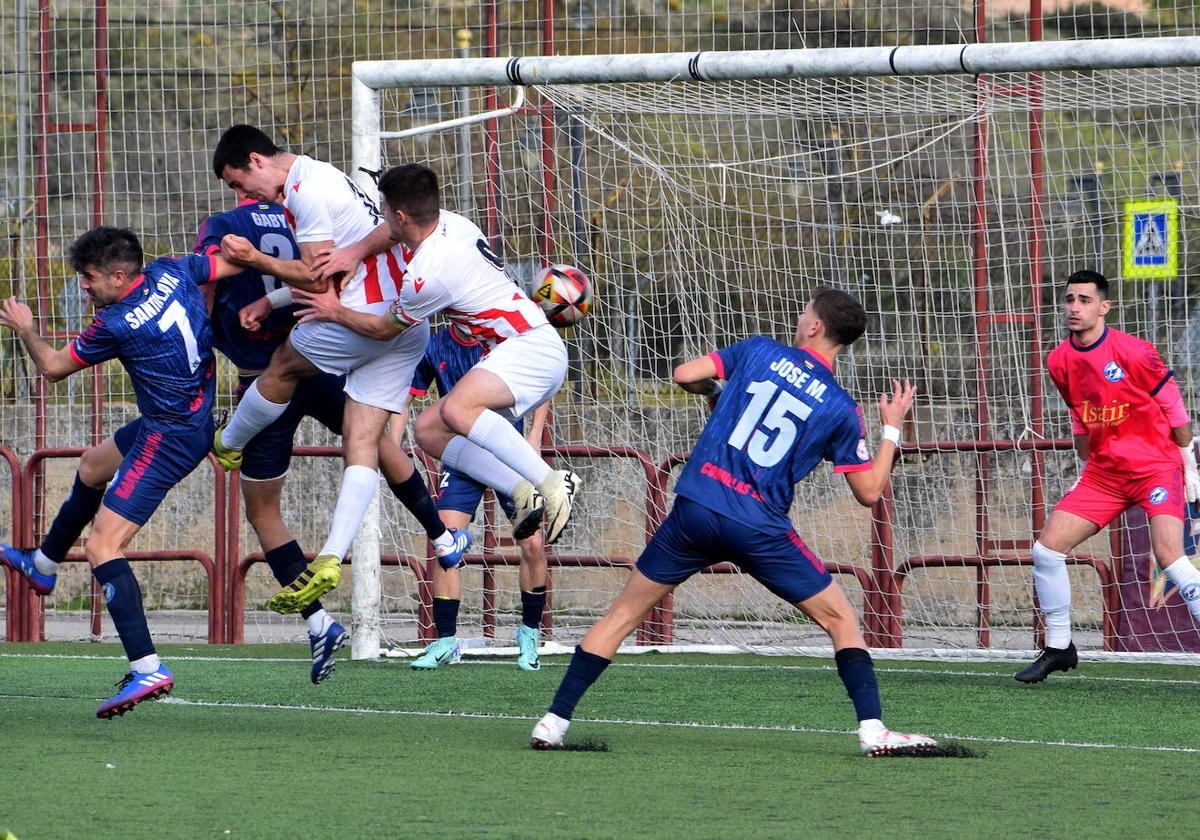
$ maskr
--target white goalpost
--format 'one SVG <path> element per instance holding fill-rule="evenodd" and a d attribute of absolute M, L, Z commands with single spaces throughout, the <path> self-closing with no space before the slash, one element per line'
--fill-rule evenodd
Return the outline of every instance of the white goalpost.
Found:
<path fill-rule="evenodd" d="M 418 158 L 440 173 L 445 203 L 489 231 L 519 283 L 545 262 L 575 263 L 592 277 L 597 297 L 591 314 L 565 336 L 571 349 L 570 379 L 554 402 L 551 456 L 584 475 L 577 517 L 551 558 L 553 640 L 576 639 L 614 598 L 630 565 L 669 504 L 672 480 L 705 418 L 701 405 L 670 387 L 671 364 L 756 333 L 787 340 L 796 313 L 819 282 L 843 286 L 865 301 L 869 330 L 838 370 L 878 436 L 874 398 L 894 375 L 917 382 L 920 394 L 889 498 L 868 512 L 856 506 L 840 479 L 820 469 L 796 490 L 795 526 L 860 606 L 872 646 L 895 655 L 1006 658 L 1034 648 L 1039 630 L 1030 577 L 1029 548 L 1037 528 L 1076 475 L 1067 412 L 1043 373 L 1045 355 L 1060 339 L 1056 284 L 1074 268 L 1099 267 L 1117 284 L 1112 324 L 1156 343 L 1192 407 L 1197 407 L 1200 319 L 1190 301 L 1186 260 L 1200 198 L 1185 174 L 1200 164 L 1200 36 L 969 45 L 355 62 L 352 67 L 352 174 L 365 191 L 389 164 Z M 1071 562 L 1077 645 L 1089 656 L 1200 662 L 1200 632 L 1152 566 L 1144 522 L 1133 516 L 1079 548 Z M 821 633 L 728 563 L 684 584 L 638 639 L 646 644 L 795 653 L 826 644 Z M 354 546 L 354 657 L 378 657 L 382 640 L 412 639 L 412 578 L 379 565 L 390 544 L 421 554 L 405 515 L 386 497 Z M 515 553 L 502 520 L 464 575 L 464 634 L 499 638 L 515 607 Z M 1131 268 L 1128 215 L 1152 199 L 1175 207 L 1179 274 L 1144 280 Z"/>

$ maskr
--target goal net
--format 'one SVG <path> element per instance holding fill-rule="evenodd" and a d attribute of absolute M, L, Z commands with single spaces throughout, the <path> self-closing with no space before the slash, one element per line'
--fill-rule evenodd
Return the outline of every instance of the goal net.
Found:
<path fill-rule="evenodd" d="M 440 129 L 445 120 L 504 106 L 509 89 L 455 86 L 483 80 L 482 61 L 418 68 L 407 82 L 385 61 L 354 70 L 379 88 L 378 110 L 355 107 L 356 175 L 404 161 L 424 160 L 442 176 L 444 202 L 491 233 L 515 280 L 526 284 L 545 262 L 571 262 L 592 276 L 597 296 L 590 316 L 565 335 L 572 356 L 568 381 L 554 401 L 550 457 L 584 477 L 572 524 L 552 554 L 552 639 L 573 642 L 606 609 L 665 509 L 678 468 L 706 419 L 701 400 L 672 387 L 669 374 L 676 363 L 757 333 L 789 341 L 796 317 L 815 285 L 830 284 L 852 291 L 870 312 L 868 332 L 839 362 L 838 378 L 863 406 L 873 441 L 878 439 L 877 399 L 892 378 L 911 379 L 919 393 L 888 502 L 866 511 L 826 467 L 796 488 L 795 527 L 861 608 L 873 646 L 1000 655 L 1039 644 L 1028 553 L 1037 528 L 1078 474 L 1065 407 L 1043 372 L 1045 354 L 1065 336 L 1060 315 L 1061 280 L 1074 269 L 1094 266 L 1115 281 L 1110 324 L 1155 342 L 1194 407 L 1199 326 L 1189 291 L 1188 260 L 1194 258 L 1199 87 L 1192 67 L 965 74 L 956 61 L 940 75 L 536 85 L 516 114 Z M 1076 644 L 1091 651 L 1200 652 L 1200 638 L 1180 598 L 1153 569 L 1144 518 L 1135 513 L 1079 548 L 1070 562 Z M 639 634 L 638 641 L 792 651 L 826 643 L 823 633 L 738 570 L 731 562 L 687 582 Z M 464 574 L 463 635 L 507 641 L 519 617 L 515 550 L 499 510 Z M 383 636 L 399 643 L 420 633 L 413 576 L 385 565 L 379 611 Z M 382 545 L 415 545 L 408 515 L 382 504 Z M 622 79 L 668 57 L 646 56 L 620 63 Z M 832 67 L 853 68 L 848 51 L 827 51 Z"/>

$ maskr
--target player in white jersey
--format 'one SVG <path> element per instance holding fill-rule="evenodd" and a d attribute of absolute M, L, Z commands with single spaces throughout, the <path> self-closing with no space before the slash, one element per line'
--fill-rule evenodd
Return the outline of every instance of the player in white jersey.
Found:
<path fill-rule="evenodd" d="M 432 170 L 416 163 L 391 168 L 380 180 L 385 224 L 357 244 L 317 260 L 313 265 L 315 277 L 334 276 L 398 242 L 407 263 L 399 295 L 385 316 L 348 309 L 331 294 L 297 292 L 297 301 L 310 308 L 298 312 L 302 319 L 341 323 L 367 336 L 382 339 L 407 333 L 435 312 L 444 312 L 455 326 L 489 346 L 489 352 L 447 394 L 418 417 L 415 428 L 418 445 L 445 464 L 513 498 L 517 507 L 516 529 L 544 515 L 547 544 L 554 544 L 567 524 L 580 478 L 568 470 L 553 471 L 509 421 L 551 399 L 561 386 L 567 363 L 565 344 L 539 308 L 503 271 L 503 262 L 489 246 L 481 230 L 464 217 L 441 209 L 437 177 Z"/>
<path fill-rule="evenodd" d="M 323 372 L 346 376 L 347 399 L 343 422 L 343 451 L 346 464 L 326 543 L 314 561 L 293 582 L 270 599 L 268 607 L 282 613 L 297 612 L 339 583 L 341 565 L 377 488 L 380 453 L 386 455 L 382 466 L 393 491 L 421 522 L 441 557 L 461 556 L 471 540 L 467 532 L 449 532 L 441 522 L 423 481 L 403 452 L 380 444 L 390 414 L 404 410 L 404 393 L 428 341 L 428 324 L 415 321 L 410 330 L 378 340 L 367 338 L 335 323 L 298 324 L 273 356 L 267 369 L 246 391 L 228 425 L 217 430 L 212 449 L 226 469 L 238 468 L 242 450 L 250 439 L 284 413 L 299 380 Z M 244 238 L 227 236 L 222 240 L 221 253 L 239 263 L 287 281 L 292 287 L 314 289 L 330 286 L 350 312 L 384 315 L 396 298 L 404 262 L 399 248 L 385 249 L 349 274 L 315 279 L 308 268 L 318 253 L 340 244 L 352 243 L 375 229 L 381 217 L 372 200 L 332 165 L 280 149 L 258 128 L 238 124 L 223 133 L 213 154 L 213 172 L 241 197 L 283 203 L 301 253 L 300 261 L 283 261 L 259 251 Z M 270 306 L 290 303 L 290 294 L 269 294 Z"/>

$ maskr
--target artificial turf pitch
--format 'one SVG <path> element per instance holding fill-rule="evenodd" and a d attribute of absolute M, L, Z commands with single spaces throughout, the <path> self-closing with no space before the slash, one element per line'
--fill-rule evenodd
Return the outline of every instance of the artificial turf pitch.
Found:
<path fill-rule="evenodd" d="M 540 752 L 529 749 L 529 733 L 564 673 L 565 657 L 546 657 L 539 673 L 520 672 L 513 661 L 473 659 L 435 672 L 412 672 L 405 661 L 341 662 L 329 682 L 310 685 L 304 647 L 164 646 L 159 650 L 177 678 L 170 700 L 143 704 L 121 719 L 98 721 L 94 708 L 125 670 L 118 646 L 89 644 L 0 645 L 0 825 L 22 840 L 74 837 L 358 838 L 363 837 L 748 837 L 1098 837 L 1185 836 L 1197 830 L 1189 792 L 1200 752 L 1196 705 L 1200 674 L 1188 667 L 1091 664 L 1033 687 L 1015 683 L 1011 665 L 877 662 L 886 722 L 894 728 L 956 738 L 986 756 L 975 759 L 863 759 L 858 752 L 851 706 L 828 660 L 742 656 L 658 655 L 619 657 L 583 701 L 567 739 L 604 741 L 608 752 Z"/>

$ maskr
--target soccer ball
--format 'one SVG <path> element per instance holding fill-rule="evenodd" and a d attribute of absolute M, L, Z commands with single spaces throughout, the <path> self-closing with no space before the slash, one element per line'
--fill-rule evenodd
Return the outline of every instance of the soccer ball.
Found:
<path fill-rule="evenodd" d="M 553 263 L 541 271 L 535 278 L 533 298 L 540 306 L 551 324 L 560 328 L 572 326 L 581 320 L 588 312 L 592 299 L 592 287 L 590 279 L 578 268 Z"/>

